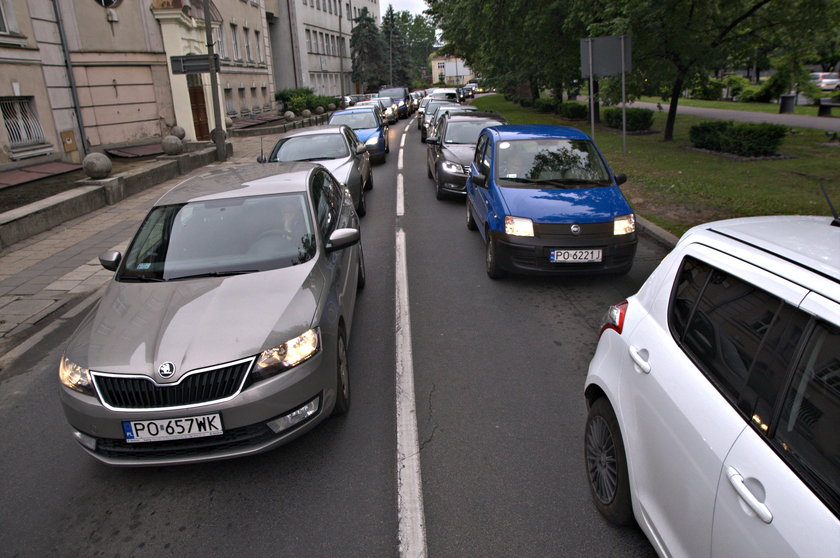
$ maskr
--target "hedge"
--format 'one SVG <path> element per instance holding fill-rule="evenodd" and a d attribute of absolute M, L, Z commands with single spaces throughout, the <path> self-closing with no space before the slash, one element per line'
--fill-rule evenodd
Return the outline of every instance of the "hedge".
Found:
<path fill-rule="evenodd" d="M 652 127 L 653 123 L 654 114 L 653 110 L 642 108 L 626 108 L 627 131 L 641 131 L 648 130 Z M 620 129 L 622 128 L 622 109 L 618 107 L 605 108 L 602 114 L 605 124 L 610 127 Z"/>
<path fill-rule="evenodd" d="M 779 124 L 759 123 L 749 123 L 726 121 L 708 121 L 691 127 L 689 133 L 690 140 L 695 147 L 717 151 L 725 152 L 747 157 L 768 156 L 776 155 L 781 142 L 787 134 L 787 127 Z"/>
<path fill-rule="evenodd" d="M 534 102 L 534 107 L 538 111 L 542 113 L 548 113 L 556 111 L 558 103 L 554 98 L 544 98 L 540 97 L 542 98 L 537 98 Z"/>
<path fill-rule="evenodd" d="M 588 108 L 586 104 L 575 102 L 565 102 L 560 104 L 558 108 L 560 115 L 568 119 L 586 119 L 588 116 Z"/>
<path fill-rule="evenodd" d="M 317 96 L 311 93 L 294 96 L 288 100 L 287 104 L 289 109 L 299 114 L 305 109 L 313 111 L 319 106 L 323 107 L 325 111 L 330 103 L 337 103 L 338 100 L 332 97 L 326 96 Z"/>

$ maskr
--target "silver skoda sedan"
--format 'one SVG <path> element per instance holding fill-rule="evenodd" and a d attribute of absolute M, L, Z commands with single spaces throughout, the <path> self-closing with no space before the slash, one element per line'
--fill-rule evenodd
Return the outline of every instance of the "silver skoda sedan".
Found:
<path fill-rule="evenodd" d="M 102 298 L 72 336 L 60 361 L 61 402 L 76 439 L 89 454 L 110 465 L 161 465 L 229 458 L 265 451 L 301 435 L 332 414 L 346 413 L 350 406 L 350 390 L 347 355 L 357 291 L 365 285 L 365 272 L 358 217 L 350 194 L 323 166 L 315 163 L 270 163 L 241 167 L 198 176 L 181 183 L 157 201 L 141 225 L 125 255 L 111 251 L 100 258 L 104 267 L 117 272 Z"/>

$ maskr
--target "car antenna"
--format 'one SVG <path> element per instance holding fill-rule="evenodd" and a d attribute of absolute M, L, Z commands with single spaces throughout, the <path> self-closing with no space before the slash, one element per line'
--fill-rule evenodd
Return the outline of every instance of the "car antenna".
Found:
<path fill-rule="evenodd" d="M 261 135 L 260 140 L 260 155 L 258 159 L 259 164 L 260 163 L 265 163 L 266 161 L 264 154 L 263 143 L 263 138 Z"/>
<path fill-rule="evenodd" d="M 840 218 L 830 199 L 824 186 L 820 182 L 819 186 L 822 192 L 825 197 L 833 216 L 833 220 L 831 223 L 832 226 L 840 227 Z"/>

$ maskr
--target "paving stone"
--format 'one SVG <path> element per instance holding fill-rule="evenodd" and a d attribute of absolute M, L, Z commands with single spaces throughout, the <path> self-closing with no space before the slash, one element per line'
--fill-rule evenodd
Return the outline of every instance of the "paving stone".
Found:
<path fill-rule="evenodd" d="M 27 317 L 38 313 L 55 303 L 55 299 L 41 299 L 27 298 L 14 301 L 0 309 L 0 313 L 4 316 L 22 316 Z"/>

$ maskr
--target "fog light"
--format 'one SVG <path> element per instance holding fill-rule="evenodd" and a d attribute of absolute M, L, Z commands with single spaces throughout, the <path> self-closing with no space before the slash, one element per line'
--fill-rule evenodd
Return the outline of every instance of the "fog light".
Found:
<path fill-rule="evenodd" d="M 73 434 L 77 441 L 86 448 L 92 451 L 96 451 L 96 439 L 90 436 L 80 432 L 74 430 Z"/>
<path fill-rule="evenodd" d="M 320 395 L 301 407 L 281 417 L 272 420 L 266 423 L 275 433 L 279 433 L 295 426 L 306 420 L 318 412 L 320 405 Z"/>

